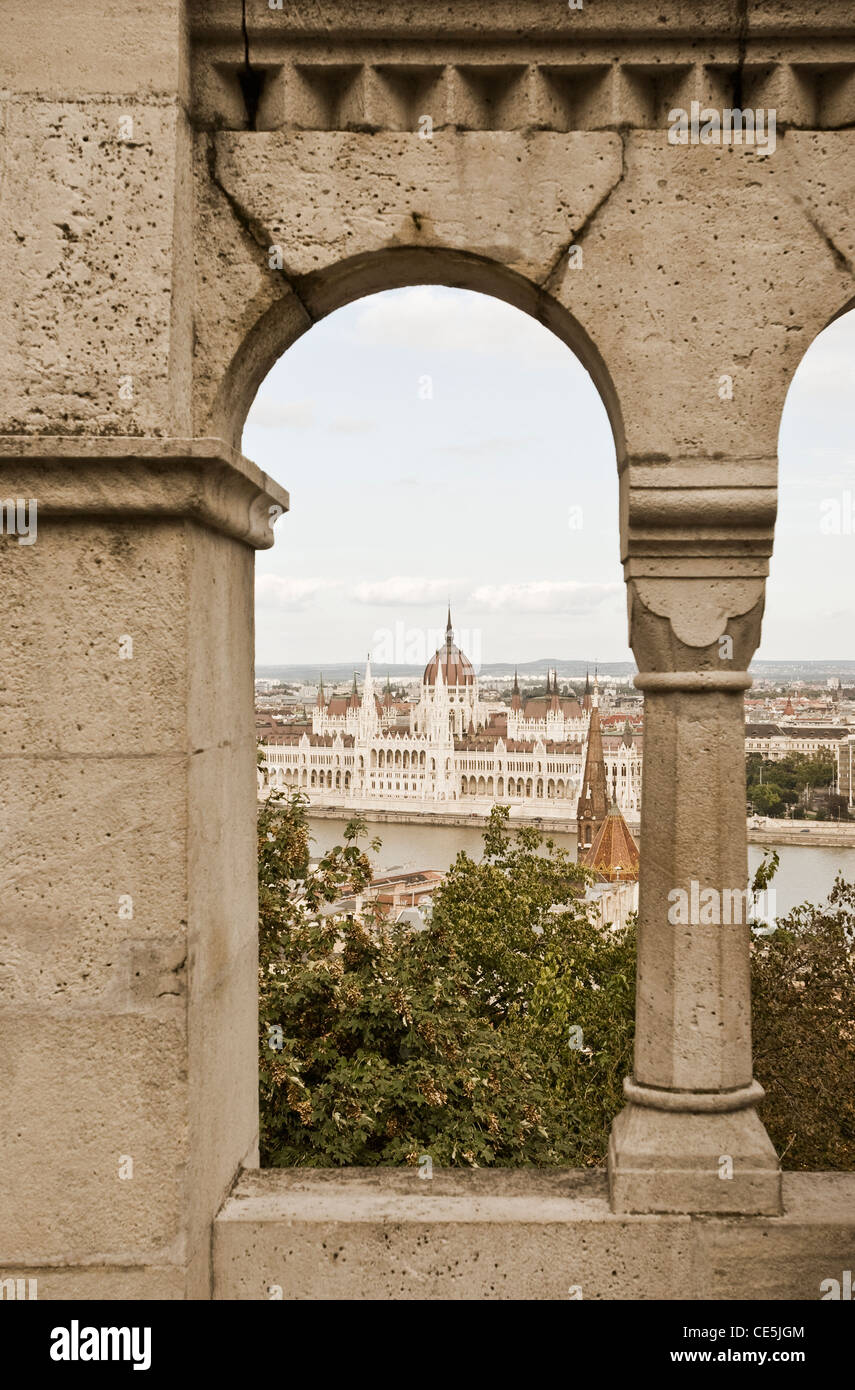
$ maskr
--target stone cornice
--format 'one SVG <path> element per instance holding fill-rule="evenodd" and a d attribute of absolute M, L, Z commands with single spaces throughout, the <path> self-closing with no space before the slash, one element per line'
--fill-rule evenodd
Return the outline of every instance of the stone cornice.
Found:
<path fill-rule="evenodd" d="M 274 542 L 273 524 L 289 507 L 289 494 L 254 464 L 221 440 L 124 436 L 5 436 L 0 436 L 0 496 L 35 498 L 40 520 L 55 517 L 188 518 L 257 548 L 269 548 Z"/>
<path fill-rule="evenodd" d="M 703 5 L 645 0 L 601 0 L 574 10 L 557 0 L 509 0 L 488 6 L 473 0 L 456 0 L 439 11 L 429 4 L 291 2 L 273 10 L 267 0 L 245 0 L 243 10 L 231 0 L 191 0 L 193 122 L 207 129 L 414 131 L 421 112 L 430 114 L 435 129 L 522 130 L 624 130 L 662 127 L 670 107 L 689 109 L 692 99 L 704 106 L 774 109 L 778 128 L 845 130 L 855 121 L 855 9 L 839 0 L 831 0 L 809 12 L 794 4 Z M 250 112 L 241 79 L 254 76 Z"/>
<path fill-rule="evenodd" d="M 289 39 L 358 37 L 375 40 L 418 37 L 435 41 L 458 38 L 487 43 L 493 38 L 540 38 L 546 41 L 608 39 L 623 35 L 666 42 L 674 37 L 707 39 L 730 36 L 735 45 L 741 37 L 797 36 L 805 39 L 825 35 L 841 38 L 855 33 L 855 13 L 847 0 L 824 0 L 823 5 L 808 7 L 786 0 L 770 5 L 762 0 L 748 0 L 743 16 L 738 5 L 699 5 L 680 0 L 597 0 L 578 9 L 541 0 L 505 0 L 487 7 L 479 0 L 453 0 L 440 10 L 426 3 L 402 3 L 398 0 L 353 0 L 345 7 L 333 0 L 285 0 L 281 9 L 271 8 L 269 0 L 246 0 L 243 8 L 232 0 L 188 0 L 191 35 L 222 38 L 242 35 L 244 19 L 249 40 L 277 34 Z"/>

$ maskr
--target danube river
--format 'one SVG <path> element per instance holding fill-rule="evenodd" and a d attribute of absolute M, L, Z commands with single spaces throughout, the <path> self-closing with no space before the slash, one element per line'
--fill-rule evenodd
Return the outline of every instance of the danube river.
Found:
<path fill-rule="evenodd" d="M 369 834 L 380 838 L 383 844 L 376 858 L 379 872 L 391 872 L 398 869 L 431 868 L 446 872 L 461 849 L 475 859 L 481 856 L 483 830 L 472 827 L 368 822 Z M 831 848 L 809 845 L 779 846 L 780 865 L 774 880 L 776 914 L 783 915 L 800 902 L 821 902 L 827 895 L 839 869 L 849 881 L 855 879 L 855 848 Z M 309 825 L 313 837 L 312 853 L 317 856 L 342 840 L 342 833 L 347 817 L 328 819 L 309 815 Z M 576 833 L 551 832 L 549 837 L 575 855 Z M 761 847 L 750 845 L 749 850 L 749 867 L 752 874 L 764 855 Z"/>

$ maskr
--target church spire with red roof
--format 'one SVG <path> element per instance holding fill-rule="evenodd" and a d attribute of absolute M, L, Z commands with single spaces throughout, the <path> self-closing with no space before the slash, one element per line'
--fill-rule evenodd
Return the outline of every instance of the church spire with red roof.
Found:
<path fill-rule="evenodd" d="M 595 840 L 608 812 L 607 776 L 605 767 L 599 709 L 598 690 L 595 683 L 595 689 L 588 732 L 586 758 L 581 791 L 577 807 L 578 850 L 588 849 Z"/>

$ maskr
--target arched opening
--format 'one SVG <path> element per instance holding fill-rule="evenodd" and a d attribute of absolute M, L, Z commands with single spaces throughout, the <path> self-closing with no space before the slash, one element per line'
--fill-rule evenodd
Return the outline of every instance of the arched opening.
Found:
<path fill-rule="evenodd" d="M 252 326 L 225 371 L 210 414 L 210 434 L 231 442 L 238 449 L 249 410 L 261 385 L 274 363 L 314 325 L 332 313 L 368 296 L 415 286 L 438 286 L 490 296 L 522 311 L 552 332 L 575 355 L 591 377 L 607 412 L 619 464 L 625 453 L 625 434 L 617 392 L 602 356 L 586 328 L 554 296 L 501 263 L 467 253 L 439 248 L 399 248 L 355 256 L 306 281 L 301 290 L 302 313 L 293 313 L 294 305 L 273 304 Z"/>
<path fill-rule="evenodd" d="M 762 640 L 753 663 L 755 686 L 746 696 L 746 787 L 749 818 L 749 866 L 753 872 L 763 858 L 762 834 L 775 841 L 797 834 L 798 842 L 778 845 L 779 864 L 774 883 L 779 915 L 804 902 L 820 903 L 830 891 L 837 871 L 855 879 L 855 840 L 846 844 L 847 828 L 855 819 L 855 739 L 850 739 L 850 692 L 855 693 L 855 670 L 847 628 L 836 596 L 851 592 L 855 541 L 855 466 L 852 454 L 852 396 L 855 389 L 855 308 L 847 307 L 814 338 L 792 376 L 781 415 L 778 444 L 778 512 L 773 553 L 766 588 Z M 833 834 L 843 838 L 838 849 L 813 847 L 816 838 Z"/>
<path fill-rule="evenodd" d="M 465 798 L 481 853 L 481 830 L 493 801 L 514 798 L 514 822 L 542 818 L 546 777 L 571 726 L 576 687 L 543 697 L 546 671 L 525 681 L 525 729 L 510 735 L 511 680 L 484 667 L 516 660 L 532 662 L 558 651 L 591 664 L 609 622 L 625 652 L 625 603 L 618 568 L 616 447 L 607 412 L 584 365 L 567 350 L 570 316 L 544 309 L 540 325 L 509 308 L 509 297 L 421 289 L 401 292 L 419 330 L 413 334 L 395 296 L 380 293 L 333 314 L 306 336 L 273 368 L 247 421 L 245 451 L 271 472 L 286 455 L 295 461 L 291 515 L 280 524 L 290 542 L 259 559 L 259 635 L 293 643 L 305 685 L 314 659 L 319 680 L 304 692 L 309 746 L 324 740 L 327 782 L 348 794 L 332 807 L 320 792 L 313 833 L 333 835 L 331 811 L 357 809 L 382 841 L 397 835 L 384 871 L 412 861 L 397 832 L 418 802 L 438 818 Z M 451 867 L 456 820 L 446 816 L 442 862 L 421 861 L 443 873 Z M 566 427 L 567 410 L 573 412 L 576 449 L 584 438 L 585 469 L 574 468 Z M 445 642 L 461 653 L 427 679 L 428 666 Z M 370 664 L 353 674 L 355 644 L 370 652 Z M 450 645 L 444 631 L 449 588 L 455 620 Z M 517 776 L 506 778 L 508 741 L 516 750 Z M 567 328 L 564 344 L 543 326 L 551 319 Z M 332 635 L 324 648 L 295 645 L 326 632 Z M 427 635 L 437 605 L 442 629 L 435 640 Z M 354 780 L 338 777 L 344 759 L 355 765 Z M 385 394 L 381 401 L 368 373 L 370 365 Z M 299 470 L 302 455 L 312 458 L 312 470 Z M 602 540 L 606 517 L 612 543 Z M 384 810 L 374 827 L 370 811 Z"/>

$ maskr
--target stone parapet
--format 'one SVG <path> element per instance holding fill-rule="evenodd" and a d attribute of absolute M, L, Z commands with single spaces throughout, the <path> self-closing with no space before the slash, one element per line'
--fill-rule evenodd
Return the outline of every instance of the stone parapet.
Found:
<path fill-rule="evenodd" d="M 776 1217 L 621 1216 L 610 1212 L 603 1173 L 579 1170 L 461 1171 L 437 1170 L 425 1181 L 415 1169 L 244 1172 L 214 1223 L 214 1297 L 220 1299 L 589 1299 L 820 1299 L 822 1281 L 851 1268 L 855 1238 L 855 1174 L 787 1174 L 784 1178 L 784 1214 Z"/>

